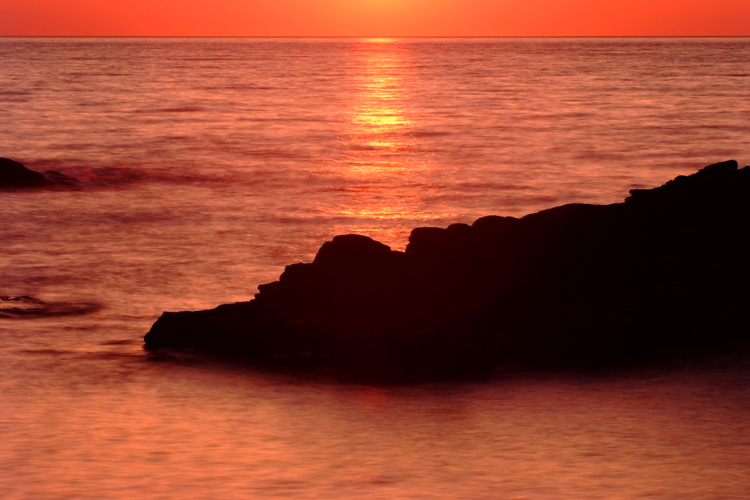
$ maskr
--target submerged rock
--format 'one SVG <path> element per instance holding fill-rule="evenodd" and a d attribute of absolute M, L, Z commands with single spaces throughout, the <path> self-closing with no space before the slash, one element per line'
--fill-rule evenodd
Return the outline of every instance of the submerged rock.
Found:
<path fill-rule="evenodd" d="M 75 188 L 80 187 L 81 182 L 78 179 L 60 172 L 52 170 L 42 172 L 47 180 L 49 185 L 61 188 Z"/>
<path fill-rule="evenodd" d="M 29 169 L 19 162 L 5 158 L 0 158 L 0 190 L 46 189 L 68 189 L 77 187 L 79 183 L 78 179 L 56 171 L 47 171 L 43 174 Z"/>
<path fill-rule="evenodd" d="M 633 191 L 624 203 L 605 205 L 570 204 L 518 218 L 489 216 L 468 225 L 414 229 L 403 253 L 364 236 L 342 235 L 323 245 L 312 263 L 290 264 L 276 282 L 261 285 L 254 300 L 195 312 L 163 313 L 145 337 L 146 349 L 189 348 L 227 355 L 265 366 L 327 370 L 349 379 L 398 380 L 462 376 L 501 367 L 558 368 L 603 367 L 643 363 L 732 350 L 748 351 L 749 252 L 750 168 L 739 169 L 734 160 L 712 165 L 689 177 L 681 176 L 659 188 Z"/>
<path fill-rule="evenodd" d="M 90 314 L 101 310 L 101 304 L 90 302 L 47 302 L 35 297 L 26 295 L 18 296 L 6 295 L 8 296 L 0 296 L 0 319 L 26 319 L 41 318 L 57 316 L 74 316 Z"/>

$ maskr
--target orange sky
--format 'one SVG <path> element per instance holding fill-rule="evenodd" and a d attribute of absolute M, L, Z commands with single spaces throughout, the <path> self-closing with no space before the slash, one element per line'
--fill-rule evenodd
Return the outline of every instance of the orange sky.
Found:
<path fill-rule="evenodd" d="M 750 0 L 120 0 L 0 0 L 0 35 L 124 35 L 135 36 L 158 35 L 193 36 L 609 36 L 628 36 L 733 35 L 750 36 Z"/>

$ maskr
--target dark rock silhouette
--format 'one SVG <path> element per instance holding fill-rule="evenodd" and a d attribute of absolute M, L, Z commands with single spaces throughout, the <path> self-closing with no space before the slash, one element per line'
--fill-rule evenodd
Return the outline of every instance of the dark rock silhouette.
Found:
<path fill-rule="evenodd" d="M 10 189 L 39 188 L 46 185 L 47 179 L 40 173 L 27 169 L 23 164 L 6 158 L 0 158 L 0 187 Z"/>
<path fill-rule="evenodd" d="M 253 301 L 220 306 L 210 311 L 163 313 L 145 337 L 146 349 L 188 348 L 236 357 L 254 364 L 274 367 L 326 370 L 350 379 L 401 380 L 471 375 L 499 367 L 542 368 L 591 368 L 625 366 L 715 354 L 750 351 L 748 309 L 750 294 L 750 239 L 747 228 L 750 217 L 750 166 L 739 170 L 734 160 L 706 167 L 692 176 L 682 176 L 651 190 L 633 190 L 624 203 L 605 205 L 570 204 L 518 218 L 491 216 L 478 219 L 471 225 L 455 224 L 445 228 L 414 228 L 405 252 L 398 252 L 369 238 L 356 235 L 338 236 L 323 245 L 312 263 L 290 264 L 277 282 L 261 285 Z"/>
<path fill-rule="evenodd" d="M 29 169 L 19 162 L 5 158 L 0 158 L 0 190 L 48 189 L 66 189 L 75 188 L 79 185 L 79 181 L 72 177 L 56 171 L 47 171 L 43 174 Z"/>

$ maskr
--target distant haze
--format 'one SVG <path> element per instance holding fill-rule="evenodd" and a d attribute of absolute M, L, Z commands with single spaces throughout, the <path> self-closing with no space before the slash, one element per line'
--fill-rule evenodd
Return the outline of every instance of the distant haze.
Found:
<path fill-rule="evenodd" d="M 389 37 L 408 36 L 750 36 L 750 3 L 745 0 L 614 0 L 606 2 L 598 0 L 331 0 L 133 0 L 126 2 L 103 2 L 99 0 L 3 0 L 0 36 L 365 36 Z"/>

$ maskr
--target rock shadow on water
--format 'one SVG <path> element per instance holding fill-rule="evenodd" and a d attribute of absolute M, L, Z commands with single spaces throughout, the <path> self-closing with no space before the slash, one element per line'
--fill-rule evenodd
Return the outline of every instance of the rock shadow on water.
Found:
<path fill-rule="evenodd" d="M 468 224 L 413 229 L 404 253 L 360 235 L 340 235 L 322 246 L 312 262 L 288 265 L 278 281 L 261 285 L 254 299 L 205 311 L 165 312 L 145 335 L 146 350 L 189 349 L 274 369 L 332 373 L 344 380 L 403 381 L 472 377 L 498 370 L 604 370 L 750 352 L 748 311 L 750 274 L 750 169 L 729 161 L 709 166 L 690 176 L 680 176 L 658 188 L 632 190 L 625 202 L 608 205 L 568 204 L 518 218 L 489 216 Z"/>

